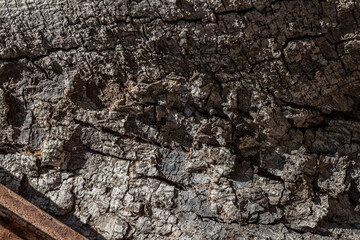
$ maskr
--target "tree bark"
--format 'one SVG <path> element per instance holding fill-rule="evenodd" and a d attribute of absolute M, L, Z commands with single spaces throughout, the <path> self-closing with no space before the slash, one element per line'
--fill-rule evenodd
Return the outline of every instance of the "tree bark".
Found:
<path fill-rule="evenodd" d="M 360 165 L 359 157 L 360 141 L 360 71 L 360 1 L 327 0 L 245 0 L 241 1 L 219 0 L 194 1 L 186 0 L 91 1 L 87 0 L 7 0 L 0 3 L 0 182 L 90 239 L 359 239 Z"/>

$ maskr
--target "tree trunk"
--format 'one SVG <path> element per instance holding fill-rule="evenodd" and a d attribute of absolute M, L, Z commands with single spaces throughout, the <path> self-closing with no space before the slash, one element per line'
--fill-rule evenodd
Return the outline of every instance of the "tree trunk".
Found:
<path fill-rule="evenodd" d="M 92 1 L 88 0 L 7 0 L 0 3 L 0 182 L 17 192 L 31 202 L 90 239 L 359 239 L 360 209 L 360 96 L 360 1 L 324 0 L 244 0 L 240 1 L 218 0 L 195 1 L 185 0 Z"/>

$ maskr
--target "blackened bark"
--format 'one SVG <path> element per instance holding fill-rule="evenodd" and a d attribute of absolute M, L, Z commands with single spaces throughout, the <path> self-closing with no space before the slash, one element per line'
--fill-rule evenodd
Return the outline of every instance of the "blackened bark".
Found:
<path fill-rule="evenodd" d="M 360 167 L 359 157 L 360 139 L 359 75 L 360 65 L 360 1 L 325 0 L 248 0 L 240 1 L 218 0 L 197 1 L 183 0 L 107 1 L 43 0 L 39 1 L 7 0 L 0 3 L 0 181 L 89 238 L 120 239 L 124 238 L 143 239 L 301 239 L 359 239 Z"/>

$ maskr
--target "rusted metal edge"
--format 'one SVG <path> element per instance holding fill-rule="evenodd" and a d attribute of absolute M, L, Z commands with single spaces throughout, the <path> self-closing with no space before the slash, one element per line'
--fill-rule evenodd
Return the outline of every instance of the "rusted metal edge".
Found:
<path fill-rule="evenodd" d="M 8 238 L 11 239 L 18 239 L 13 236 L 15 235 L 23 239 L 30 240 L 54 239 L 57 240 L 85 240 L 86 238 L 68 227 L 40 209 L 24 199 L 9 189 L 0 184 L 0 226 L 0 240 L 3 232 L 14 238 Z"/>
<path fill-rule="evenodd" d="M 21 238 L 12 232 L 1 225 L 0 226 L 0 240 L 21 240 Z"/>

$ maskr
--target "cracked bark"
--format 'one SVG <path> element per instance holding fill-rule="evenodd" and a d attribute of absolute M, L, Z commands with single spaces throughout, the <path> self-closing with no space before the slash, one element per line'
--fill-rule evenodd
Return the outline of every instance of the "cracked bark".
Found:
<path fill-rule="evenodd" d="M 359 27 L 360 1 L 285 0 L 205 1 L 178 0 L 174 1 L 113 1 L 67 0 L 41 1 L 7 0 L 0 3 L 0 181 L 4 184 L 90 239 L 359 239 L 360 179 L 359 147 L 360 139 L 359 80 L 360 44 Z"/>

